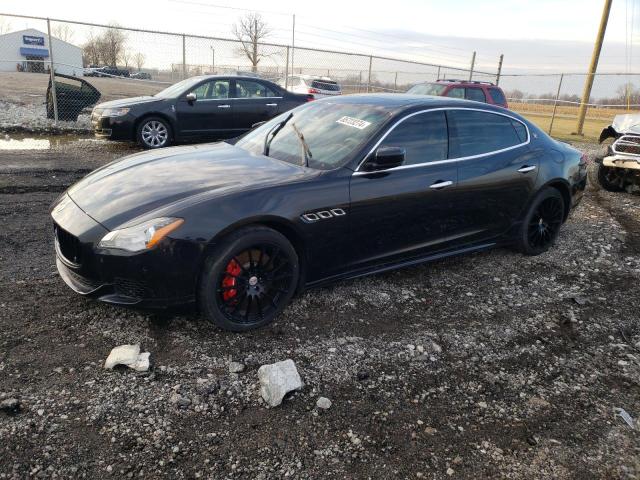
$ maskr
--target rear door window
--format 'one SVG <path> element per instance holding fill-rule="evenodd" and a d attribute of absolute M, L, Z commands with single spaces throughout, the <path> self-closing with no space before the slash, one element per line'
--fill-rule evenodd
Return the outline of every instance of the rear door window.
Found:
<path fill-rule="evenodd" d="M 331 91 L 338 91 L 341 89 L 340 88 L 337 83 L 333 81 L 317 80 L 313 80 L 311 83 L 311 87 L 314 88 L 322 90 Z"/>
<path fill-rule="evenodd" d="M 418 114 L 411 117 L 397 125 L 382 142 L 380 146 L 389 147 L 400 147 L 406 149 L 406 156 L 404 165 L 410 165 L 443 160 L 447 159 L 448 141 L 446 118 L 443 110 Z"/>
<path fill-rule="evenodd" d="M 484 92 L 482 88 L 469 87 L 467 88 L 466 89 L 466 99 L 470 100 L 475 101 L 486 103 L 487 100 Z"/>
<path fill-rule="evenodd" d="M 454 87 L 447 92 L 446 96 L 454 98 L 459 98 L 464 99 L 465 97 L 465 89 L 461 87 Z"/>
<path fill-rule="evenodd" d="M 450 147 L 449 152 L 449 158 L 460 158 L 484 154 L 523 144 L 527 140 L 522 140 L 513 123 L 513 118 L 493 113 L 470 110 L 448 110 L 447 115 Z"/>
<path fill-rule="evenodd" d="M 277 95 L 269 88 L 265 85 L 259 82 L 252 81 L 246 80 L 236 80 L 236 98 L 262 98 L 273 97 Z"/>

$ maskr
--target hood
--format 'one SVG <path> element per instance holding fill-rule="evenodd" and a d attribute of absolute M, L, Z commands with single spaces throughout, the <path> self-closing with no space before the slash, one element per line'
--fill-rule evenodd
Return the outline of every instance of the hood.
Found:
<path fill-rule="evenodd" d="M 253 155 L 243 149 L 224 143 L 215 143 L 154 150 L 132 155 L 99 168 L 71 187 L 67 193 L 79 207 L 95 220 L 110 230 L 157 209 L 197 196 L 194 202 L 243 189 L 290 182 L 304 177 L 315 171 L 260 155 Z"/>
<path fill-rule="evenodd" d="M 151 96 L 141 96 L 139 97 L 134 97 L 119 99 L 101 103 L 95 106 L 95 109 L 99 109 L 119 107 L 124 107 L 146 103 L 150 103 L 156 101 L 161 101 L 162 99 Z"/>
<path fill-rule="evenodd" d="M 613 121 L 612 126 L 615 131 L 620 134 L 640 134 L 640 114 L 624 114 L 620 115 L 616 115 Z"/>

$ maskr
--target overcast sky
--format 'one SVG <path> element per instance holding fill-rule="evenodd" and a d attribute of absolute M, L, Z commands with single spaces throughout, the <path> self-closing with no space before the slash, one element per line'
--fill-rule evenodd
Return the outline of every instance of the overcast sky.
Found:
<path fill-rule="evenodd" d="M 389 2 L 323 0 L 319 2 L 283 0 L 276 2 L 245 0 L 234 2 L 226 0 L 157 0 L 151 2 L 112 0 L 106 3 L 56 2 L 49 0 L 2 0 L 0 12 L 44 16 L 99 23 L 116 22 L 123 26 L 225 37 L 231 37 L 231 25 L 244 12 L 222 6 L 258 9 L 272 28 L 271 41 L 291 43 L 292 14 L 296 13 L 296 45 L 335 49 L 461 66 L 468 65 L 473 49 L 477 51 L 479 69 L 495 70 L 499 53 L 505 53 L 505 72 L 533 72 L 586 71 L 604 0 L 493 0 L 480 2 L 476 0 L 396 0 Z M 616 0 L 613 7 L 601 62 L 601 71 L 625 72 L 627 68 L 627 54 L 633 54 L 630 70 L 640 72 L 640 0 Z M 629 37 L 633 2 L 636 3 L 634 33 L 635 51 L 626 46 Z M 12 28 L 26 26 L 26 22 L 12 20 Z"/>

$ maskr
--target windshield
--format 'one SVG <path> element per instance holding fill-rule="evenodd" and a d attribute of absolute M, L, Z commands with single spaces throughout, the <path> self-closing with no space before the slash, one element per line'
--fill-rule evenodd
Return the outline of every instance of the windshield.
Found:
<path fill-rule="evenodd" d="M 160 98 L 173 98 L 177 97 L 184 92 L 202 80 L 202 77 L 193 77 L 181 81 L 176 83 L 157 93 L 153 96 Z"/>
<path fill-rule="evenodd" d="M 437 96 L 441 96 L 443 92 L 446 88 L 446 85 L 435 83 L 427 83 L 423 84 L 419 84 L 412 87 L 405 93 L 409 94 L 430 95 Z"/>
<path fill-rule="evenodd" d="M 325 100 L 306 104 L 279 116 L 250 132 L 238 141 L 235 145 L 257 155 L 263 154 L 266 135 L 278 124 L 292 114 L 292 116 L 282 129 L 276 133 L 269 146 L 269 157 L 304 166 L 306 154 L 309 168 L 328 170 L 342 166 L 350 155 L 359 149 L 383 124 L 391 115 L 390 107 L 362 104 L 335 103 Z"/>

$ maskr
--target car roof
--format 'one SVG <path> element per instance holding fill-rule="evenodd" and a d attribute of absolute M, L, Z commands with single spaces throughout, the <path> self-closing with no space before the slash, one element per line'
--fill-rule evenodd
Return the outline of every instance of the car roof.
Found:
<path fill-rule="evenodd" d="M 323 99 L 316 101 L 323 102 L 329 102 L 345 104 L 364 104 L 385 106 L 385 107 L 402 109 L 414 107 L 434 108 L 455 107 L 480 108 L 485 110 L 503 112 L 504 108 L 485 103 L 462 99 L 448 97 L 424 95 L 418 95 L 399 93 L 369 93 L 367 94 L 357 94 L 336 96 Z"/>
<path fill-rule="evenodd" d="M 227 74 L 229 75 L 224 74 L 220 74 L 216 75 L 201 75 L 188 78 L 200 80 L 219 79 L 231 79 L 252 80 L 256 80 L 263 81 L 271 83 L 275 83 L 273 81 L 259 77 L 256 77 L 247 75 Z"/>
<path fill-rule="evenodd" d="M 458 86 L 466 86 L 479 87 L 484 86 L 490 88 L 490 87 L 501 88 L 498 86 L 491 82 L 485 81 L 468 80 L 456 79 L 439 79 L 435 81 L 422 82 L 415 85 L 428 84 L 436 84 Z"/>

